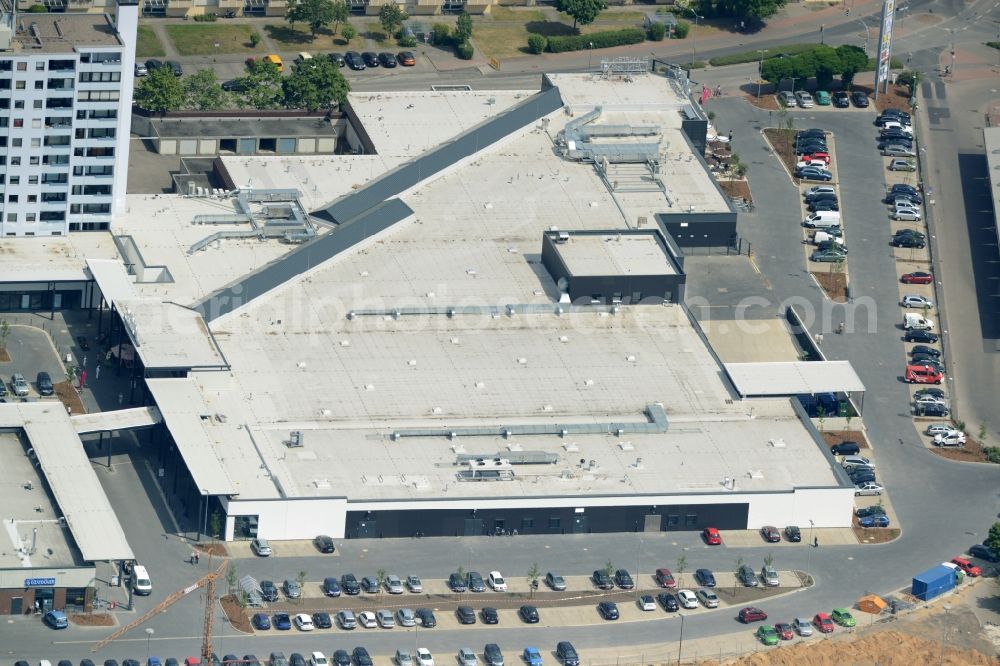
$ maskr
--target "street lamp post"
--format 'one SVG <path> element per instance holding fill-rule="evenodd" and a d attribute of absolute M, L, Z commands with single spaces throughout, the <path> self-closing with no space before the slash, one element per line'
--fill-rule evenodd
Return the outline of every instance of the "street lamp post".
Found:
<path fill-rule="evenodd" d="M 951 606 L 946 603 L 943 607 L 945 614 L 945 618 L 943 623 L 940 650 L 940 664 L 944 665 L 945 648 L 947 633 L 949 614 Z"/>
<path fill-rule="evenodd" d="M 807 559 L 807 564 L 808 574 L 812 577 L 811 570 L 811 557 L 813 548 L 809 548 Z M 814 527 L 814 522 L 811 518 L 809 521 L 810 525 L 810 539 L 815 546 Z"/>
<path fill-rule="evenodd" d="M 762 63 L 764 55 L 768 52 L 768 49 L 759 49 L 756 51 L 760 54 L 759 63 L 758 76 L 757 97 L 758 101 L 760 98 L 761 87 L 762 79 Z"/>
<path fill-rule="evenodd" d="M 643 543 L 640 535 L 638 538 L 638 545 L 636 553 L 636 577 L 634 581 L 635 597 L 637 601 L 639 597 L 640 579 L 641 581 L 640 566 L 641 550 Z"/>
<path fill-rule="evenodd" d="M 678 664 L 681 664 L 681 659 L 683 642 L 684 620 L 684 614 L 680 614 L 681 623 L 679 639 L 678 654 Z"/>
<path fill-rule="evenodd" d="M 870 29 L 866 22 L 865 22 L 863 18 L 859 18 L 858 21 L 860 23 L 864 26 L 866 32 L 864 52 L 868 55 L 870 39 Z"/>
<path fill-rule="evenodd" d="M 146 658 L 148 663 L 150 651 L 150 641 L 152 636 L 155 632 L 153 628 L 148 627 L 144 630 L 147 636 L 147 651 Z"/>
<path fill-rule="evenodd" d="M 588 72 L 592 66 L 592 53 L 594 46 L 593 42 L 589 42 L 588 47 Z"/>

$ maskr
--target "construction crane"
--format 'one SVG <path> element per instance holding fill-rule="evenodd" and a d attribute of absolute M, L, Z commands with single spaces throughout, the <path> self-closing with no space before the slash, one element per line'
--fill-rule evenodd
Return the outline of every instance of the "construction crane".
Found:
<path fill-rule="evenodd" d="M 205 597 L 203 634 L 201 651 L 202 665 L 210 666 L 212 662 L 212 636 L 216 582 L 224 573 L 228 566 L 228 561 L 224 559 L 217 568 L 192 584 L 167 596 L 162 602 L 146 613 L 93 645 L 91 651 L 96 652 L 115 640 L 163 611 L 192 592 L 204 587 L 206 592 Z"/>

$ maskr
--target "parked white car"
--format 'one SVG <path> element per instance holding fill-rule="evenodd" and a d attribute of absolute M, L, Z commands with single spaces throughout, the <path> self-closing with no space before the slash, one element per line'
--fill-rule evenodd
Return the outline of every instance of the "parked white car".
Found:
<path fill-rule="evenodd" d="M 948 424 L 944 423 L 936 423 L 928 426 L 926 430 L 927 435 L 935 436 L 941 434 L 959 433 L 960 431 Z"/>
<path fill-rule="evenodd" d="M 843 467 L 847 468 L 851 466 L 867 466 L 873 468 L 875 467 L 871 460 L 862 456 L 854 455 L 845 456 L 841 462 Z"/>
<path fill-rule="evenodd" d="M 495 591 L 502 592 L 507 590 L 507 585 L 500 571 L 491 571 L 488 576 L 488 585 Z"/>
<path fill-rule="evenodd" d="M 369 628 L 376 628 L 378 625 L 375 613 L 370 611 L 364 611 L 357 614 L 357 621 L 362 627 Z"/>
<path fill-rule="evenodd" d="M 882 126 L 881 130 L 884 131 L 892 129 L 897 129 L 903 132 L 912 136 L 913 131 L 911 125 L 905 124 L 898 121 L 886 121 Z"/>
<path fill-rule="evenodd" d="M 963 447 L 966 442 L 966 434 L 959 432 L 953 432 L 951 433 L 934 435 L 933 443 L 937 446 L 950 446 Z"/>
<path fill-rule="evenodd" d="M 416 654 L 418 666 L 434 666 L 434 660 L 431 652 L 426 648 L 418 648 Z"/>
<path fill-rule="evenodd" d="M 312 631 L 314 627 L 313 621 L 310 615 L 305 613 L 299 613 L 294 616 L 294 622 L 297 628 L 301 631 Z"/>
<path fill-rule="evenodd" d="M 881 495 L 883 491 L 883 487 L 873 482 L 866 482 L 855 486 L 855 495 L 858 496 Z"/>
<path fill-rule="evenodd" d="M 921 395 L 914 398 L 914 405 L 920 406 L 921 405 L 937 405 L 946 406 L 947 404 L 946 400 L 937 396 L 927 395 Z"/>
<path fill-rule="evenodd" d="M 328 666 L 328 661 L 325 655 L 321 652 L 312 652 L 309 662 L 311 666 Z"/>
<path fill-rule="evenodd" d="M 686 589 L 681 589 L 677 594 L 680 603 L 683 607 L 688 609 L 697 608 L 699 605 L 697 598 L 694 593 Z"/>
<path fill-rule="evenodd" d="M 904 307 L 924 308 L 927 309 L 934 307 L 933 301 L 925 297 L 917 295 L 904 295 L 901 300 L 900 304 Z"/>

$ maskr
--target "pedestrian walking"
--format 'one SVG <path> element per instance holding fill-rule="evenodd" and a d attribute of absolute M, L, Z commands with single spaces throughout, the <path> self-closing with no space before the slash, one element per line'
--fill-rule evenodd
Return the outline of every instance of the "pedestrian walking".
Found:
<path fill-rule="evenodd" d="M 83 357 L 82 366 L 86 367 L 87 363 L 87 357 L 86 355 Z"/>
<path fill-rule="evenodd" d="M 199 564 L 200 559 L 200 555 L 197 550 L 194 553 L 194 562 L 196 565 Z"/>
<path fill-rule="evenodd" d="M 118 396 L 118 402 L 120 406 L 122 405 L 124 401 L 124 397 L 123 393 L 120 392 Z"/>
<path fill-rule="evenodd" d="M 730 130 L 728 135 L 728 139 L 730 143 L 732 142 L 733 138 L 733 132 L 734 131 Z"/>
<path fill-rule="evenodd" d="M 80 388 L 83 388 L 86 384 L 87 375 L 87 371 L 85 369 L 81 371 L 80 380 Z"/>
<path fill-rule="evenodd" d="M 818 547 L 818 536 L 814 536 L 814 547 Z"/>
<path fill-rule="evenodd" d="M 101 366 L 99 363 L 96 367 L 95 372 L 95 380 L 99 380 L 101 370 Z"/>

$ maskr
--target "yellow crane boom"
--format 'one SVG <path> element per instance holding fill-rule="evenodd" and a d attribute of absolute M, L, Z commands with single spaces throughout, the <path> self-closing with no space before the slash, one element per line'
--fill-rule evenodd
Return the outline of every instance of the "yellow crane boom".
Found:
<path fill-rule="evenodd" d="M 185 588 L 175 591 L 146 613 L 93 645 L 91 651 L 96 652 L 123 635 L 141 625 L 152 617 L 160 613 L 195 590 L 205 587 L 207 591 L 205 605 L 205 621 L 203 631 L 202 654 L 203 664 L 210 666 L 211 662 L 212 639 L 211 634 L 216 580 L 222 575 L 228 566 L 228 561 L 224 559 L 217 568 Z"/>

